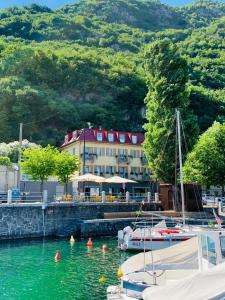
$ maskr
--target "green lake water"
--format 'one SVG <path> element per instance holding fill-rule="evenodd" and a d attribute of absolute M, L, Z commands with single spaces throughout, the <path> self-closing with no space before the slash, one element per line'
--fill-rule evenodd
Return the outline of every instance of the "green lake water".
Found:
<path fill-rule="evenodd" d="M 117 251 L 117 241 L 112 239 L 93 239 L 93 247 L 90 251 L 86 246 L 87 240 L 76 241 L 72 248 L 68 240 L 63 240 L 29 241 L 20 242 L 0 243 L 0 300 L 34 300 L 38 299 L 45 300 L 106 300 L 106 289 L 109 284 L 118 284 L 117 272 L 119 264 L 127 258 L 129 254 Z M 55 251 L 59 249 L 62 257 L 59 263 L 54 262 Z M 102 251 L 102 244 L 107 244 L 108 249 L 105 254 Z M 99 277 L 103 276 L 108 280 L 104 283 L 99 283 Z"/>

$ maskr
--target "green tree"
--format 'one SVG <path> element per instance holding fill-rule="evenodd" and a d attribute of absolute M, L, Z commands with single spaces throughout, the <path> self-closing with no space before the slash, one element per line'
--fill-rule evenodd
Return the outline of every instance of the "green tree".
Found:
<path fill-rule="evenodd" d="M 191 152 L 187 156 L 184 166 L 184 177 L 185 181 L 190 182 L 196 182 L 200 184 L 209 185 L 221 186 L 224 194 L 225 178 L 225 123 L 214 122 L 214 124 L 204 133 L 200 137 L 198 141 Z"/>
<path fill-rule="evenodd" d="M 43 185 L 44 181 L 47 181 L 49 177 L 50 176 L 54 174 L 55 166 L 55 156 L 57 152 L 58 151 L 54 148 L 50 146 L 44 147 L 40 147 L 40 146 L 32 149 L 28 148 L 27 149 L 23 151 L 22 157 L 21 168 L 22 166 L 21 171 L 25 174 L 31 175 L 32 179 L 36 181 L 40 181 L 42 183 L 41 184 L 40 190 L 43 195 Z"/>
<path fill-rule="evenodd" d="M 0 167 L 1 165 L 4 166 L 11 166 L 11 162 L 9 158 L 4 156 L 0 156 Z"/>
<path fill-rule="evenodd" d="M 161 181 L 175 183 L 175 169 L 176 161 L 175 157 L 176 141 L 175 110 L 179 108 L 181 115 L 183 128 L 187 139 L 192 146 L 198 133 L 198 128 L 196 124 L 196 119 L 189 108 L 189 100 L 186 86 L 188 78 L 188 69 L 186 61 L 180 55 L 176 47 L 167 39 L 161 41 L 157 41 L 151 44 L 146 54 L 145 68 L 147 75 L 147 80 L 149 91 L 145 100 L 147 108 L 146 114 L 147 122 L 144 127 L 146 131 L 145 137 L 144 148 L 149 164 L 150 169 L 154 172 L 156 179 Z"/>
<path fill-rule="evenodd" d="M 58 176 L 59 182 L 65 184 L 66 190 L 66 194 L 67 196 L 68 184 L 71 179 L 71 175 L 76 171 L 78 170 L 79 166 L 79 157 L 77 156 L 75 156 L 67 152 L 63 151 L 58 153 L 55 156 L 55 175 Z"/>

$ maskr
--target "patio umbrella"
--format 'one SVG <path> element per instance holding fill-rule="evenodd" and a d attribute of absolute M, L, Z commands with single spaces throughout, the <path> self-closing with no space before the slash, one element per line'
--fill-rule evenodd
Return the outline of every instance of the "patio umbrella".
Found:
<path fill-rule="evenodd" d="M 73 181 L 82 182 L 93 182 L 100 183 L 105 182 L 105 178 L 101 176 L 97 176 L 90 173 L 88 173 L 83 175 L 77 176 L 73 176 L 72 179 Z"/>
<path fill-rule="evenodd" d="M 108 178 L 107 180 L 106 178 L 104 182 L 109 183 L 120 183 L 124 184 L 129 183 L 137 183 L 136 181 L 125 178 L 119 176 L 115 176 Z"/>

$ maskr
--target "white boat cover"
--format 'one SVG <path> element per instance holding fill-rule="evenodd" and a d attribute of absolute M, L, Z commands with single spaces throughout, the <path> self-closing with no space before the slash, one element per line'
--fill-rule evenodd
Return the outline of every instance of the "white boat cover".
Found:
<path fill-rule="evenodd" d="M 146 289 L 143 294 L 143 299 L 146 300 L 194 300 L 221 300 L 225 299 L 225 263 L 222 263 L 208 270 L 201 273 L 198 273 L 185 279 L 179 280 L 175 282 L 172 282 L 166 286 L 162 287 L 154 287 Z"/>
<path fill-rule="evenodd" d="M 154 228 L 168 229 L 167 228 L 167 226 L 165 220 L 163 220 L 161 221 L 154 226 Z"/>
<path fill-rule="evenodd" d="M 143 238 L 141 239 L 152 237 L 150 236 L 154 235 L 155 230 L 154 229 L 160 230 L 161 229 L 166 229 L 168 228 L 166 224 L 165 220 L 162 220 L 154 226 L 153 227 L 149 226 L 144 227 L 146 228 L 141 228 L 139 227 L 133 231 L 133 234 L 131 231 L 125 231 L 128 232 L 130 234 L 132 233 L 132 238 Z M 124 229 L 125 230 L 127 227 Z"/>
<path fill-rule="evenodd" d="M 129 258 L 122 264 L 121 268 L 124 275 L 132 273 L 138 271 L 144 271 L 144 263 L 145 265 L 145 270 L 152 270 L 153 268 L 156 270 L 163 270 L 186 269 L 198 269 L 198 237 L 194 237 L 186 241 L 182 242 L 168 248 L 163 249 L 154 251 L 149 251 L 145 253 L 143 252 L 133 256 Z"/>

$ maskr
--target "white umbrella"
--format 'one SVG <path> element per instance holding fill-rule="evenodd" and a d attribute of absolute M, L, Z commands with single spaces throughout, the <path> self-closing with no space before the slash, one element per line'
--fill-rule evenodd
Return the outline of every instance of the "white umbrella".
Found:
<path fill-rule="evenodd" d="M 123 184 L 130 183 L 137 183 L 136 181 L 125 178 L 123 178 L 119 176 L 114 176 L 112 177 L 111 177 L 105 180 L 104 182 L 109 183 L 123 183 L 121 184 L 125 183 Z"/>
<path fill-rule="evenodd" d="M 81 182 L 95 182 L 100 183 L 105 182 L 105 178 L 103 177 L 94 175 L 90 173 L 85 174 L 80 176 L 76 176 L 72 177 L 73 182 L 74 181 Z"/>

